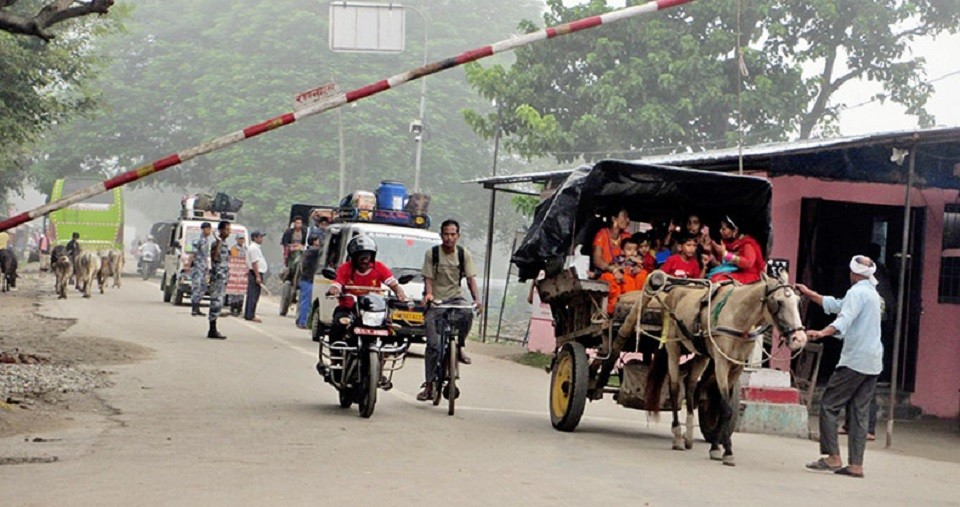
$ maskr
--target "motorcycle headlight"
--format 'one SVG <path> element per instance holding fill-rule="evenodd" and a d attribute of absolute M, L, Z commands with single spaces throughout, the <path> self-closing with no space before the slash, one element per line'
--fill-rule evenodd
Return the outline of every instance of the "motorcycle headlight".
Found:
<path fill-rule="evenodd" d="M 364 326 L 376 327 L 383 326 L 386 319 L 386 311 L 381 311 L 377 312 L 362 312 L 362 322 Z"/>

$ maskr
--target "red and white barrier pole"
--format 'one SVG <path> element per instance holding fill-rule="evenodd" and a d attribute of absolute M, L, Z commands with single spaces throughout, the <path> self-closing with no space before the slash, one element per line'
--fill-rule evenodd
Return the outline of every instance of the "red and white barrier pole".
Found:
<path fill-rule="evenodd" d="M 16 215 L 0 222 L 0 231 L 4 231 L 109 190 L 143 178 L 201 155 L 212 152 L 297 121 L 302 118 L 318 114 L 373 95 L 423 77 L 476 60 L 515 49 L 542 40 L 554 38 L 687 3 L 694 0 L 656 0 L 643 4 L 625 8 L 526 34 L 462 53 L 456 56 L 428 64 L 346 93 L 340 94 L 306 108 L 281 115 L 232 133 L 210 140 L 199 145 L 163 158 L 65 196 L 59 200 Z"/>

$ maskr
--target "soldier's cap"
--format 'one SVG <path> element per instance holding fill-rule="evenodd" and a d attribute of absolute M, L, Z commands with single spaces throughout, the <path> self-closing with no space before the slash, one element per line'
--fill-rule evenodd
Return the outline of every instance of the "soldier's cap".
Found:
<path fill-rule="evenodd" d="M 267 235 L 263 232 L 258 230 L 254 230 L 250 235 L 251 238 L 265 237 Z"/>
<path fill-rule="evenodd" d="M 212 228 L 212 226 L 210 222 L 203 222 L 200 227 L 202 228 L 200 229 L 207 229 Z"/>

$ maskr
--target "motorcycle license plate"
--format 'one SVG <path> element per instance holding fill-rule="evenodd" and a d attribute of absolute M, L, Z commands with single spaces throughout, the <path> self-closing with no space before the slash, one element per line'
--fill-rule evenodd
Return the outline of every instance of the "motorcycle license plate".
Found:
<path fill-rule="evenodd" d="M 389 336 L 389 331 L 386 329 L 382 329 L 360 328 L 359 327 L 354 329 L 354 333 L 358 335 L 379 336 Z"/>
<path fill-rule="evenodd" d="M 396 321 L 403 321 L 412 324 L 423 324 L 425 319 L 423 312 L 413 311 L 394 310 L 391 315 L 391 318 Z"/>

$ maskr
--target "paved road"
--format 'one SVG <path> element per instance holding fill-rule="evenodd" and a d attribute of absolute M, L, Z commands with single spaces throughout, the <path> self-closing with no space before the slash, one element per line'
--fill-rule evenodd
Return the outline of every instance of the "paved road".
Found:
<path fill-rule="evenodd" d="M 668 424 L 648 420 L 644 413 L 622 409 L 607 400 L 589 405 L 581 427 L 572 435 L 552 430 L 546 410 L 549 377 L 540 370 L 479 354 L 462 375 L 463 394 L 456 417 L 413 399 L 422 378 L 422 360 L 412 357 L 396 379 L 396 389 L 381 395 L 373 418 L 366 420 L 338 406 L 336 393 L 315 374 L 315 344 L 287 318 L 276 317 L 276 307 L 263 305 L 264 324 L 256 325 L 232 317 L 221 322 L 228 341 L 205 340 L 206 320 L 189 316 L 189 308 L 162 304 L 156 285 L 128 278 L 123 288 L 92 299 L 46 300 L 43 312 L 81 319 L 67 333 L 127 340 L 155 349 L 155 358 L 135 364 L 114 367 L 116 386 L 102 392 L 113 411 L 105 416 L 80 419 L 73 427 L 43 435 L 63 440 L 44 444 L 46 452 L 61 457 L 57 464 L 0 466 L 3 505 L 331 505 L 615 505 L 740 505 L 753 501 L 774 505 L 960 505 L 960 465 L 898 455 L 873 448 L 868 449 L 865 481 L 806 472 L 802 464 L 817 455 L 814 442 L 761 435 L 736 434 L 737 468 L 708 461 L 705 443 L 688 452 L 671 451 Z M 37 452 L 37 445 L 16 437 L 0 440 L 0 455 Z"/>

